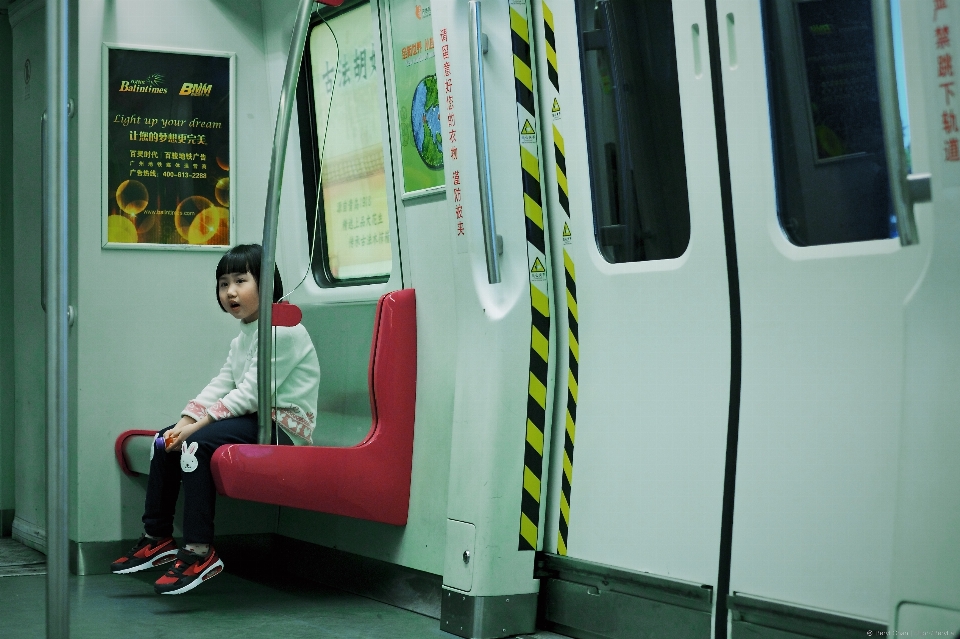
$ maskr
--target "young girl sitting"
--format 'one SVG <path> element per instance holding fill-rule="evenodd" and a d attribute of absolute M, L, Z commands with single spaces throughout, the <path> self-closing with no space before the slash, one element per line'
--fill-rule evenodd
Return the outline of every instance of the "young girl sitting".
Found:
<path fill-rule="evenodd" d="M 152 455 L 143 519 L 145 533 L 130 551 L 110 565 L 113 573 L 132 573 L 174 561 L 173 567 L 154 583 L 157 594 L 183 594 L 222 571 L 223 565 L 213 546 L 216 491 L 210 468 L 211 456 L 223 444 L 252 444 L 258 441 L 258 382 L 257 373 L 259 293 L 261 245 L 238 245 L 223 255 L 216 270 L 217 296 L 221 309 L 241 321 L 241 332 L 231 343 L 228 357 L 219 374 L 183 410 L 179 422 L 159 432 L 168 446 Z M 273 378 L 276 391 L 273 400 L 274 438 L 280 444 L 311 444 L 315 420 L 320 370 L 312 341 L 303 325 L 274 328 Z M 183 528 L 184 548 L 178 549 L 172 537 L 174 512 L 181 482 L 185 489 Z M 274 301 L 283 296 L 279 271 L 274 272 Z"/>

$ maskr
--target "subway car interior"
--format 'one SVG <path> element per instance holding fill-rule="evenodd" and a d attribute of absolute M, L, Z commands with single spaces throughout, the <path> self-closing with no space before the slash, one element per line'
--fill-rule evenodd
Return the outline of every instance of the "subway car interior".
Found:
<path fill-rule="evenodd" d="M 0 0 L 0 637 L 208 637 L 702 639 L 960 638 L 960 57 L 960 0 Z M 245 249 L 257 252 L 239 267 L 223 266 Z M 151 517 L 162 493 L 165 523 Z M 225 438 L 197 449 L 215 431 Z"/>

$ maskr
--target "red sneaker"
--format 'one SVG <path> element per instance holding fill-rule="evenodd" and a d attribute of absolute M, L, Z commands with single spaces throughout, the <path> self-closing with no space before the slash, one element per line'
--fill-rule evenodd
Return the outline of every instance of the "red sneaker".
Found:
<path fill-rule="evenodd" d="M 160 579 L 155 582 L 155 593 L 160 594 L 176 595 L 187 592 L 220 573 L 223 569 L 224 565 L 212 545 L 208 555 L 202 556 L 182 548 L 177 554 L 175 562 Z"/>
<path fill-rule="evenodd" d="M 124 574 L 136 572 L 148 569 L 168 563 L 174 560 L 177 553 L 177 547 L 172 537 L 167 537 L 163 539 L 152 539 L 143 534 L 136 545 L 125 555 L 113 562 L 110 567 L 112 572 L 116 574 Z"/>

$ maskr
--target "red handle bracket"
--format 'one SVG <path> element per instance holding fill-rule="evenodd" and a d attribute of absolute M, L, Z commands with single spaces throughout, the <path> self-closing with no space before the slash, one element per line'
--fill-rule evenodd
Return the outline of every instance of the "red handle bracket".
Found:
<path fill-rule="evenodd" d="M 273 303 L 272 320 L 272 326 L 281 326 L 290 327 L 298 325 L 302 319 L 302 312 L 298 306 L 285 302 Z"/>

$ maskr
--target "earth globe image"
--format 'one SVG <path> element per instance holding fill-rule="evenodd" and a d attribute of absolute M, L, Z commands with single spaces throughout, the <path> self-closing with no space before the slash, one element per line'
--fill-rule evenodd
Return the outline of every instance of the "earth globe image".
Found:
<path fill-rule="evenodd" d="M 440 109 L 436 74 L 424 77 L 419 83 L 414 91 L 411 108 L 411 123 L 415 145 L 422 160 L 431 169 L 438 170 L 443 168 L 442 134 L 439 117 Z"/>

